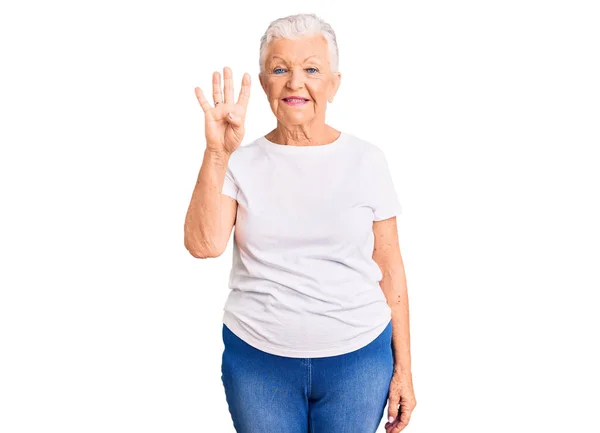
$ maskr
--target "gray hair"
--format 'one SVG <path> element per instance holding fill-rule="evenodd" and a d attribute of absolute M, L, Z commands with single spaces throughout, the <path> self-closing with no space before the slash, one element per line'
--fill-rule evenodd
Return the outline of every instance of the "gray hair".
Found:
<path fill-rule="evenodd" d="M 339 64 L 339 53 L 335 34 L 331 26 L 323 20 L 314 14 L 297 14 L 280 18 L 271 22 L 268 27 L 265 33 L 261 38 L 260 42 L 259 63 L 261 73 L 264 73 L 264 64 L 267 47 L 272 40 L 278 38 L 293 39 L 305 36 L 310 36 L 318 34 L 322 34 L 326 39 L 328 44 L 330 65 L 332 72 L 338 72 Z"/>

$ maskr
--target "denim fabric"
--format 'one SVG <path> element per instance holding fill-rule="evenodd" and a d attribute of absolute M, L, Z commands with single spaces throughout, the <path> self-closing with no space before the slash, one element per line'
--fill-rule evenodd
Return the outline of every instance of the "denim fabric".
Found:
<path fill-rule="evenodd" d="M 237 433 L 374 433 L 380 424 L 387 401 L 389 387 L 393 372 L 392 327 L 391 321 L 382 333 L 369 344 L 357 350 L 342 355 L 314 358 L 296 358 L 279 356 L 264 352 L 246 343 L 238 337 L 224 323 L 222 333 L 224 345 L 222 360 L 222 381 L 230 414 Z"/>

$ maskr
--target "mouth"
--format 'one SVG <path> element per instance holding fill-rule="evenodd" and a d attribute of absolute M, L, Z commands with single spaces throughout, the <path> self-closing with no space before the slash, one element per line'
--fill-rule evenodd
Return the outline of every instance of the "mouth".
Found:
<path fill-rule="evenodd" d="M 291 97 L 287 98 L 284 98 L 282 99 L 286 104 L 295 106 L 299 105 L 303 105 L 307 103 L 309 100 L 305 98 Z"/>

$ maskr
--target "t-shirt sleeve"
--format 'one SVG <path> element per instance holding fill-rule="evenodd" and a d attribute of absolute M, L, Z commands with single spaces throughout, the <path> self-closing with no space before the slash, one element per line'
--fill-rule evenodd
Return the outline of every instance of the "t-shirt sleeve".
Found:
<path fill-rule="evenodd" d="M 231 157 L 230 157 L 227 168 L 222 189 L 222 193 L 231 197 L 237 200 L 237 195 L 239 187 L 236 182 L 231 169 Z"/>
<path fill-rule="evenodd" d="M 379 221 L 387 219 L 402 213 L 402 207 L 399 201 L 397 194 L 389 168 L 385 154 L 380 148 L 374 147 L 370 153 L 369 164 L 369 168 L 367 171 L 368 178 L 366 182 L 369 187 L 370 201 L 370 205 L 373 211 L 373 221 Z"/>

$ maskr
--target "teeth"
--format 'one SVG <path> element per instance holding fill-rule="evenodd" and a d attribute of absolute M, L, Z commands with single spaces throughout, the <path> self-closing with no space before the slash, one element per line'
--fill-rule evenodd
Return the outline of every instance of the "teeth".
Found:
<path fill-rule="evenodd" d="M 287 101 L 294 102 L 303 102 L 306 100 L 302 99 L 294 99 L 286 98 Z"/>

